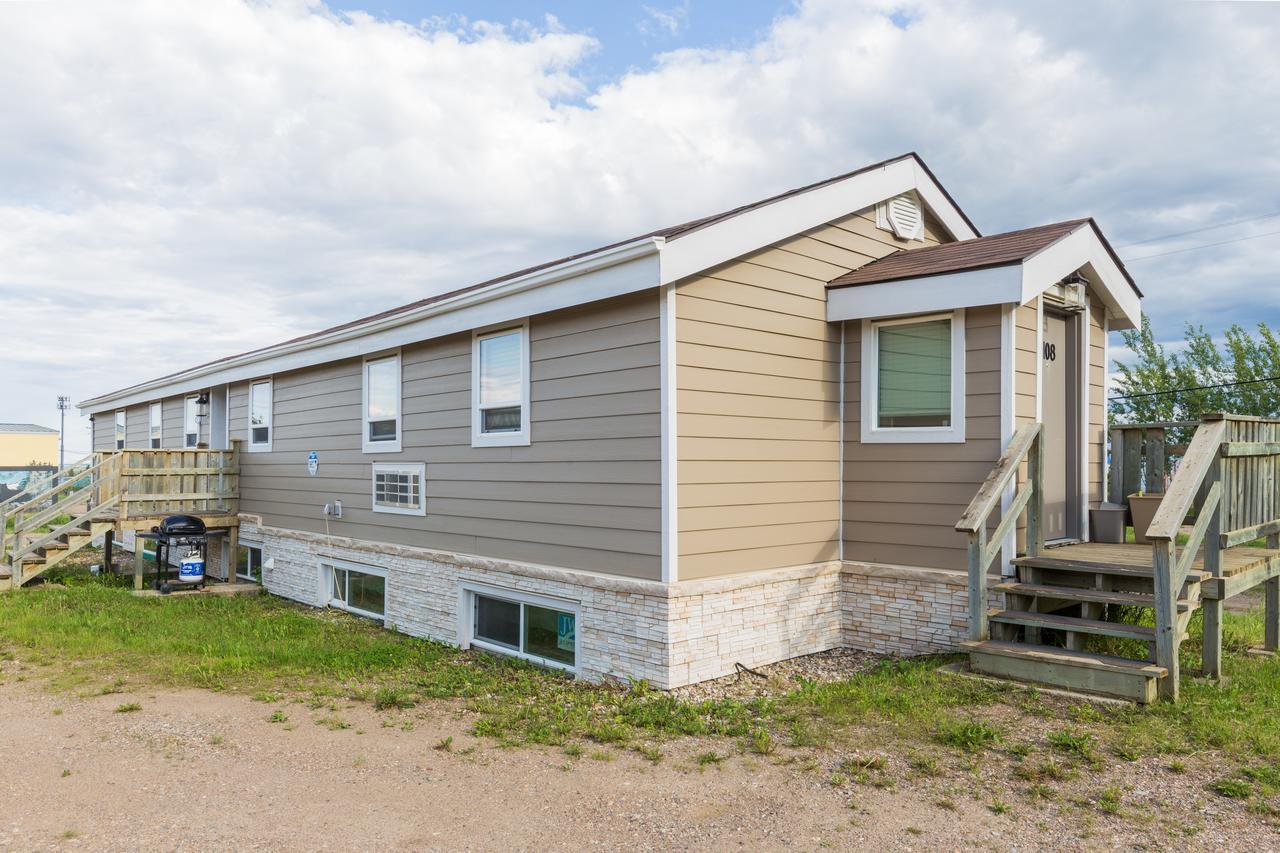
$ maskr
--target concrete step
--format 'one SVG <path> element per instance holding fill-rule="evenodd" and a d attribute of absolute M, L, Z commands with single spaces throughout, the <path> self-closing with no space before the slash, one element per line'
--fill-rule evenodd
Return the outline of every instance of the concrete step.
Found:
<path fill-rule="evenodd" d="M 970 666 L 973 671 L 1004 678 L 1083 691 L 1148 703 L 1156 701 L 1157 681 L 1167 675 L 1167 669 L 1152 663 L 1032 644 L 987 640 L 961 642 L 970 654 Z"/>

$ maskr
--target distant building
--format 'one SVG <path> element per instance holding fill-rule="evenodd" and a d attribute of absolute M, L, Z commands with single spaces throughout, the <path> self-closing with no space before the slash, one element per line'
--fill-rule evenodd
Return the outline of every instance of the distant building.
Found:
<path fill-rule="evenodd" d="M 57 469 L 59 445 L 59 435 L 57 430 L 32 424 L 0 423 L 0 502 L 23 492 L 32 493 L 38 490 Z"/>

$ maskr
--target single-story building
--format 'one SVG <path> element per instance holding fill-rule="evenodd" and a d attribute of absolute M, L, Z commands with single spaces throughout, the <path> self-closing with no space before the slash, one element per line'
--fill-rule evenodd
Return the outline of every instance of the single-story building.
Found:
<path fill-rule="evenodd" d="M 292 600 L 366 615 L 400 631 L 530 659 L 589 678 L 640 678 L 670 688 L 841 645 L 902 655 L 951 649 L 966 636 L 966 536 L 954 526 L 1020 426 L 1043 423 L 1044 538 L 1088 541 L 1089 509 L 1103 499 L 1107 332 L 1139 323 L 1141 293 L 1095 223 L 1085 218 L 984 237 L 916 154 L 908 154 L 728 211 L 502 276 L 281 343 L 171 373 L 79 404 L 93 418 L 94 450 L 240 446 L 237 572 Z M 1008 570 L 1019 538 L 1012 530 L 992 571 Z"/>

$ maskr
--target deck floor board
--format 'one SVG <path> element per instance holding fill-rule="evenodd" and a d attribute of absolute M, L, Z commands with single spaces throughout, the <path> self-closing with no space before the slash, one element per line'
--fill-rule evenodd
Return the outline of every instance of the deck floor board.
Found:
<path fill-rule="evenodd" d="M 1125 544 L 1081 543 L 1047 548 L 1042 553 L 1043 557 L 1085 564 L 1109 564 L 1151 569 L 1153 553 L 1151 545 Z M 1258 567 L 1275 558 L 1280 557 L 1280 550 L 1238 546 L 1222 551 L 1223 576 L 1229 578 Z M 1203 571 L 1203 553 L 1197 555 L 1191 567 L 1191 571 Z"/>

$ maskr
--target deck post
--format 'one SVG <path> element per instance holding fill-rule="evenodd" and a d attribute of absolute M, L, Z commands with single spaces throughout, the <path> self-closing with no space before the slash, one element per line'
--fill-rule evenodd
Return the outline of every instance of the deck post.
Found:
<path fill-rule="evenodd" d="M 145 557 L 143 544 L 145 540 L 135 537 L 134 564 L 134 574 L 133 583 L 135 592 L 143 589 L 143 585 L 145 564 Z"/>
<path fill-rule="evenodd" d="M 1153 542 L 1153 554 L 1156 629 L 1155 634 L 1156 664 L 1167 669 L 1167 675 L 1160 681 L 1159 690 L 1161 698 L 1176 701 L 1179 695 L 1180 675 L 1178 655 L 1177 616 L 1177 600 L 1182 590 L 1173 588 L 1173 574 L 1176 570 L 1175 540 L 1161 539 Z"/>
<path fill-rule="evenodd" d="M 1041 427 L 1034 438 L 1028 454 L 1027 478 L 1032 487 L 1032 495 L 1027 508 L 1026 539 L 1026 555 L 1032 557 L 1037 556 L 1044 550 L 1043 511 L 1044 500 L 1043 489 L 1044 454 L 1043 427 Z"/>
<path fill-rule="evenodd" d="M 1203 613 L 1202 676 L 1218 680 L 1221 676 L 1223 634 L 1222 629 L 1223 600 L 1203 598 L 1201 604 Z M 1222 578 L 1222 551 L 1220 537 L 1225 499 L 1220 499 L 1214 509 L 1204 537 L 1203 554 L 1203 569 L 1216 578 Z M 1221 483 L 1222 462 L 1220 457 L 1211 464 L 1205 484 L 1210 489 L 1214 483 Z"/>
<path fill-rule="evenodd" d="M 1265 582 L 1264 629 L 1264 648 L 1271 653 L 1280 650 L 1280 577 L 1272 577 Z M 1272 534 L 1267 536 L 1267 547 L 1274 550 L 1280 548 L 1280 535 Z"/>
<path fill-rule="evenodd" d="M 114 551 L 114 530 L 107 530 L 104 536 L 103 557 L 104 564 L 103 569 L 104 574 L 108 574 L 113 571 Z"/>
<path fill-rule="evenodd" d="M 976 641 L 984 641 L 988 639 L 987 600 L 987 581 L 983 555 L 987 549 L 987 532 L 985 524 L 970 534 L 968 550 L 968 585 L 969 631 L 970 639 Z"/>

